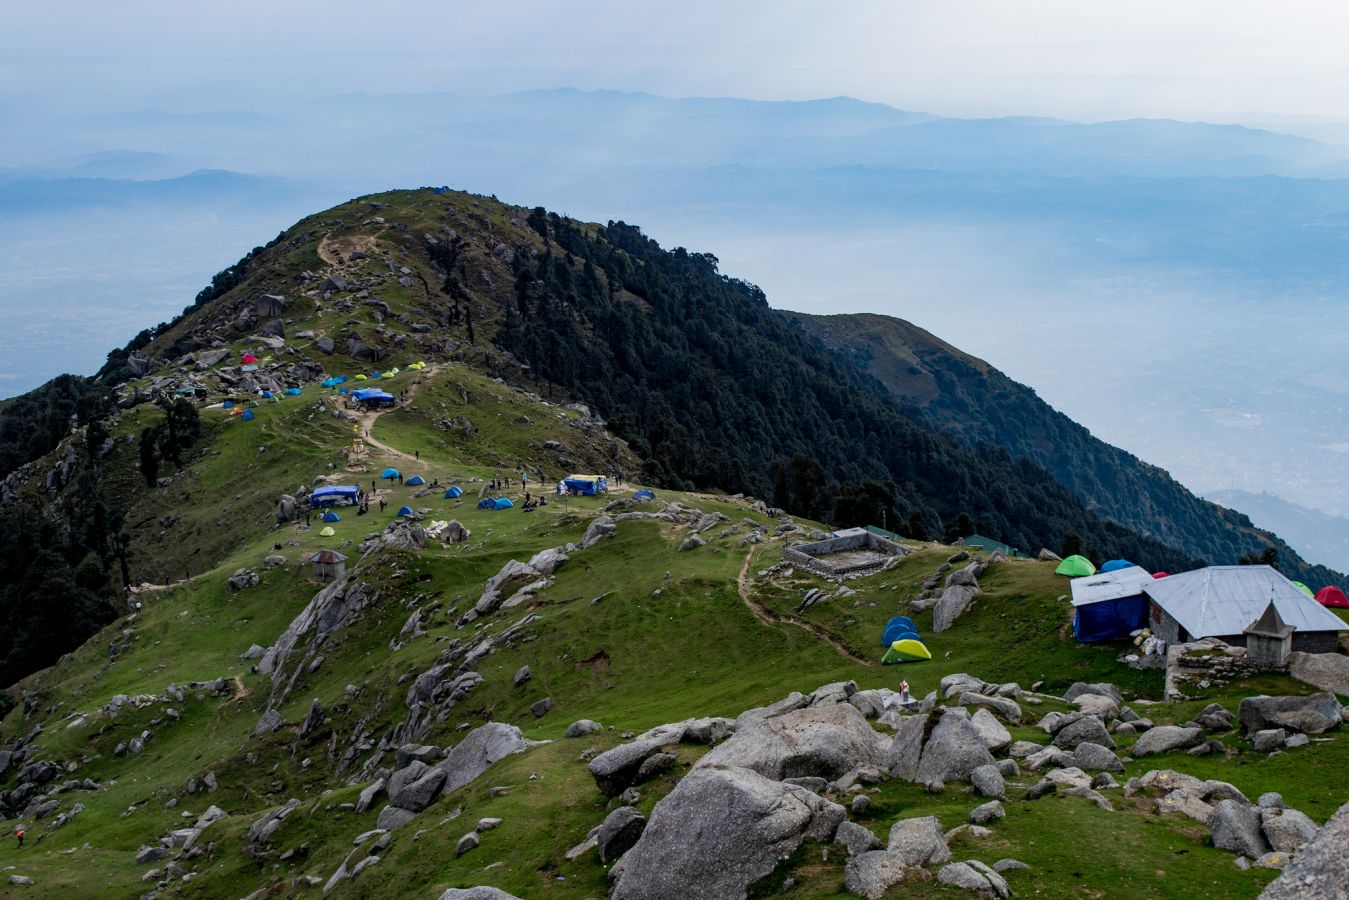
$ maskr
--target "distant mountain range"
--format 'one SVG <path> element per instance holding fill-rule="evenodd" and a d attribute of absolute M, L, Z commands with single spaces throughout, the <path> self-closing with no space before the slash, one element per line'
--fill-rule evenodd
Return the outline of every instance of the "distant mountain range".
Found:
<path fill-rule="evenodd" d="M 1248 515 L 1260 528 L 1275 531 L 1306 558 L 1343 571 L 1349 571 L 1349 518 L 1333 516 L 1289 502 L 1271 494 L 1230 489 L 1205 492 L 1203 497 L 1213 502 Z"/>

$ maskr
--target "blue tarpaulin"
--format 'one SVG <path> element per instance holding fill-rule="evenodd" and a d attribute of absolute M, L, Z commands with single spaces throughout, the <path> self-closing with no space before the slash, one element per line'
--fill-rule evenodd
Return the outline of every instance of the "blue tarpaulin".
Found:
<path fill-rule="evenodd" d="M 1127 638 L 1131 632 L 1148 626 L 1148 600 L 1139 595 L 1100 602 L 1077 607 L 1074 622 L 1074 636 L 1079 642 L 1088 643 Z"/>
<path fill-rule="evenodd" d="M 317 487 L 310 495 L 310 505 L 315 508 L 336 505 L 356 505 L 358 501 L 359 488 L 355 486 L 330 486 Z"/>
<path fill-rule="evenodd" d="M 607 480 L 603 477 L 597 477 L 593 478 L 573 476 L 563 480 L 566 489 L 582 495 L 592 496 L 607 489 Z"/>

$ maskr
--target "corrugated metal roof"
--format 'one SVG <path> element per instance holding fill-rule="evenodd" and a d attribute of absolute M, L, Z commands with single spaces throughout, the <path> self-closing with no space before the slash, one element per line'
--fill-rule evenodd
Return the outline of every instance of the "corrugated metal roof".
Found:
<path fill-rule="evenodd" d="M 1145 594 L 1178 622 L 1195 638 L 1240 634 L 1257 619 L 1272 601 L 1283 620 L 1299 632 L 1349 630 L 1349 626 L 1295 586 L 1290 580 L 1267 565 L 1210 567 L 1157 580 L 1142 588 Z"/>
<path fill-rule="evenodd" d="M 1076 607 L 1138 595 L 1142 593 L 1143 586 L 1154 581 L 1150 573 L 1137 565 L 1104 573 L 1098 573 L 1092 576 L 1074 578 L 1070 583 L 1072 594 L 1072 605 Z"/>

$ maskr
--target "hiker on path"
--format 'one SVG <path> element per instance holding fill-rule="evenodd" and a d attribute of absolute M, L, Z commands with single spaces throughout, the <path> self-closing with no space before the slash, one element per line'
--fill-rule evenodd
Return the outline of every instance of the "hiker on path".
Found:
<path fill-rule="evenodd" d="M 25 834 L 24 829 L 20 828 L 16 831 L 17 843 L 17 849 L 22 849 L 24 841 Z"/>
<path fill-rule="evenodd" d="M 415 459 L 419 460 L 420 458 L 420 453 L 419 449 L 418 449 L 414 451 L 415 457 Z"/>

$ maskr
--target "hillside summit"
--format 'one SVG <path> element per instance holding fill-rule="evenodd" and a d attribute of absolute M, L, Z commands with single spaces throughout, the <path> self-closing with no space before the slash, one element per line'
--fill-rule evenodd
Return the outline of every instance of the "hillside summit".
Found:
<path fill-rule="evenodd" d="M 1341 848 L 1349 837 L 1348 655 L 1297 653 L 1287 670 L 1255 668 L 1242 648 L 1214 640 L 1173 646 L 1166 659 L 1137 660 L 1132 642 L 1077 644 L 1056 562 L 946 544 L 946 524 L 963 513 L 998 536 L 1056 548 L 1069 530 L 1087 547 L 1145 562 L 1193 562 L 1186 553 L 1098 516 L 1037 464 L 912 423 L 870 378 L 841 365 L 705 255 L 660 251 L 628 225 L 593 226 L 454 192 L 418 190 L 361 199 L 305 220 L 221 275 L 181 317 L 138 336 L 94 381 L 56 384 L 42 398 L 52 412 L 5 479 L 1 511 L 50 545 L 4 562 L 28 599 L 5 594 L 13 706 L 0 723 L 0 823 L 16 839 L 0 841 L 0 883 L 13 897 L 550 897 L 1115 896 L 1340 897 L 1349 878 Z M 783 551 L 879 513 L 917 533 L 896 536 L 906 551 L 857 576 L 825 577 Z M 882 667 L 881 633 L 895 615 L 909 615 L 933 659 Z M 321 487 L 356 486 L 358 505 L 313 506 Z M 557 493 L 565 477 L 606 476 L 607 493 Z M 345 390 L 369 385 L 392 398 L 359 403 Z M 79 627 L 89 638 L 60 656 Z"/>

